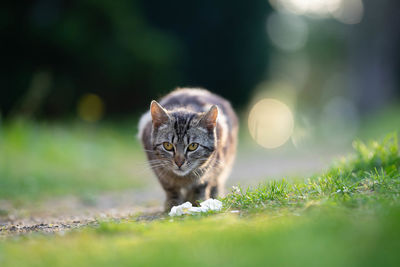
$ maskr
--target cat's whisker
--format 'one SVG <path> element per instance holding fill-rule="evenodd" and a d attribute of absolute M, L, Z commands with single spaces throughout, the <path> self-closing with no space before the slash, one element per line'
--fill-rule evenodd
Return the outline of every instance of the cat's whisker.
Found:
<path fill-rule="evenodd" d="M 168 164 L 161 163 L 159 164 L 155 164 L 149 165 L 149 167 L 154 168 L 168 167 Z"/>
<path fill-rule="evenodd" d="M 152 171 L 153 169 L 153 167 L 149 166 L 143 166 L 137 169 L 135 169 L 135 173 L 136 172 L 141 175 Z"/>
<path fill-rule="evenodd" d="M 197 170 L 193 170 L 193 172 L 197 178 L 200 178 L 200 175 Z"/>
<path fill-rule="evenodd" d="M 158 160 L 150 160 L 146 162 L 136 162 L 135 167 L 137 167 L 141 173 L 143 173 L 147 171 L 150 171 L 156 168 L 160 168 L 167 167 L 168 165 L 168 161 L 166 160 L 162 160 L 156 159 Z"/>
<path fill-rule="evenodd" d="M 140 163 L 142 164 L 137 163 L 135 164 L 134 164 L 133 168 L 141 174 L 146 173 L 144 172 L 148 171 L 152 169 L 151 166 L 150 167 L 148 163 Z"/>
<path fill-rule="evenodd" d="M 153 160 L 155 161 L 151 161 L 147 162 L 150 164 L 157 163 L 166 163 L 169 161 L 163 160 Z"/>

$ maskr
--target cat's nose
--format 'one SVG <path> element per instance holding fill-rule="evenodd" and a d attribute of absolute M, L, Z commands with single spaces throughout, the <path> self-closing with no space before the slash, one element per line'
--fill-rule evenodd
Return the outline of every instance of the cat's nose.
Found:
<path fill-rule="evenodd" d="M 185 160 L 184 158 L 180 159 L 179 158 L 175 158 L 174 160 L 176 164 L 179 168 L 184 164 Z"/>

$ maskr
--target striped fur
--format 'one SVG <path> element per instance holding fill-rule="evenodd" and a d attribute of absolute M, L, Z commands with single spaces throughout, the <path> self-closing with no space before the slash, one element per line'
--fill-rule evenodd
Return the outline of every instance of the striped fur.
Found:
<path fill-rule="evenodd" d="M 165 209 L 168 210 L 173 206 L 189 201 L 196 205 L 198 200 L 217 197 L 223 190 L 224 184 L 230 172 L 235 157 L 237 140 L 238 124 L 237 118 L 228 101 L 206 90 L 198 89 L 182 88 L 174 91 L 162 98 L 159 104 L 153 100 L 150 110 L 141 117 L 139 124 L 139 131 L 138 136 L 142 143 L 148 159 L 149 163 L 166 193 Z M 173 151 L 166 150 L 163 146 L 164 141 L 173 144 Z M 199 144 L 195 151 L 189 151 L 188 146 L 193 143 Z"/>

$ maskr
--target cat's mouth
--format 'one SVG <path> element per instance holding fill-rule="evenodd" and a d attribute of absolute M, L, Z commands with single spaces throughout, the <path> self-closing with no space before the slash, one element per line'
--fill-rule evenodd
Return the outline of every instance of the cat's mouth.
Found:
<path fill-rule="evenodd" d="M 173 170 L 173 171 L 176 175 L 181 176 L 186 176 L 190 171 L 190 169 L 186 169 L 176 168 L 174 169 Z"/>

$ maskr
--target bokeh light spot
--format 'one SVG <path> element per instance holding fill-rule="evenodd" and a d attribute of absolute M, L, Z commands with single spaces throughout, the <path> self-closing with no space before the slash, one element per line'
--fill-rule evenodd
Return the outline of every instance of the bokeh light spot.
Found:
<path fill-rule="evenodd" d="M 294 124 L 293 114 L 287 105 L 275 99 L 267 98 L 261 100 L 254 105 L 251 110 L 248 119 L 248 125 L 249 131 L 253 139 L 260 145 L 266 148 L 275 148 L 284 144 L 290 137 L 292 135 Z"/>
<path fill-rule="evenodd" d="M 323 16 L 338 9 L 342 1 L 343 0 L 270 0 L 270 3 L 275 7 L 284 9 L 299 15 L 310 14 L 319 16 Z"/>
<path fill-rule="evenodd" d="M 310 17 L 325 18 L 332 17 L 341 22 L 347 24 L 356 24 L 361 22 L 363 16 L 364 10 L 364 6 L 362 0 L 269 0 L 272 6 L 277 10 L 283 12 L 288 12 L 297 15 L 305 15 Z"/>
<path fill-rule="evenodd" d="M 308 26 L 306 22 L 301 17 L 294 15 L 275 12 L 271 14 L 268 18 L 267 23 L 267 31 L 268 35 L 272 42 L 276 47 L 285 51 L 296 51 L 304 47 L 308 38 Z"/>
<path fill-rule="evenodd" d="M 90 94 L 85 94 L 79 99 L 77 108 L 78 116 L 82 119 L 89 122 L 95 122 L 99 120 L 103 117 L 104 113 L 104 105 L 103 101 L 98 95 L 89 93 Z"/>
<path fill-rule="evenodd" d="M 335 12 L 333 12 L 333 17 L 339 21 L 346 24 L 357 24 L 361 22 L 363 17 L 364 12 L 364 8 L 362 0 L 347 0 L 342 2 L 342 4 L 339 9 L 335 10 Z"/>

